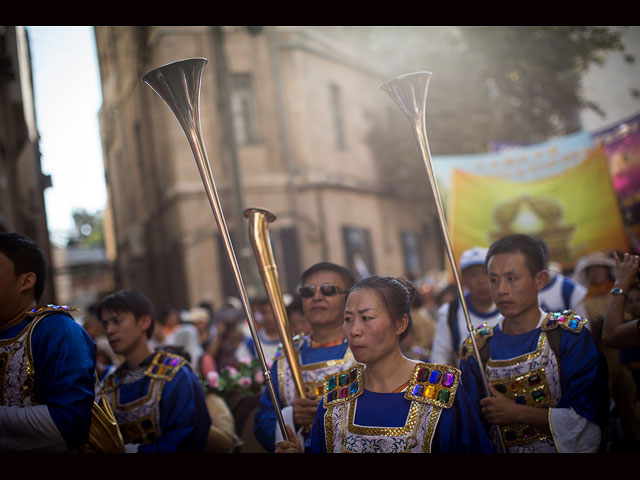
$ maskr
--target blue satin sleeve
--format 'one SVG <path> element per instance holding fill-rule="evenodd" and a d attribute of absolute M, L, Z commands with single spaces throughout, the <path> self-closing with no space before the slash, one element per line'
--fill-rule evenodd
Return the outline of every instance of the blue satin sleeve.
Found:
<path fill-rule="evenodd" d="M 605 357 L 600 355 L 589 331 L 585 329 L 578 333 L 562 331 L 560 350 L 560 371 L 562 396 L 556 408 L 572 408 L 581 416 L 592 422 L 603 426 L 603 410 L 608 410 L 609 402 L 608 376 Z"/>
<path fill-rule="evenodd" d="M 324 424 L 325 418 L 326 410 L 323 406 L 323 402 L 321 401 L 318 406 L 310 432 L 310 435 L 304 448 L 305 453 L 327 453 L 326 441 Z"/>
<path fill-rule="evenodd" d="M 88 440 L 95 389 L 96 344 L 85 330 L 68 315 L 55 313 L 42 318 L 32 332 L 32 352 L 34 364 L 36 401 L 47 406 L 52 419 L 70 449 L 77 447 Z"/>

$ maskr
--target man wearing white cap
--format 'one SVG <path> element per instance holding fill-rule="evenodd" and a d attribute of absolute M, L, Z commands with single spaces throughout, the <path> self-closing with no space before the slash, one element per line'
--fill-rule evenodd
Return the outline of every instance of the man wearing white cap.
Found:
<path fill-rule="evenodd" d="M 501 316 L 490 295 L 489 282 L 485 260 L 487 248 L 475 247 L 463 252 L 460 259 L 461 281 L 466 291 L 465 300 L 472 325 L 476 327 L 484 323 L 493 326 L 497 325 Z M 450 302 L 443 304 L 438 311 L 437 326 L 429 362 L 457 366 L 458 362 L 458 349 L 468 335 L 468 328 L 462 305 L 458 297 Z"/>
<path fill-rule="evenodd" d="M 549 270 L 550 281 L 538 293 L 539 303 L 543 311 L 548 312 L 561 312 L 567 310 L 571 310 L 584 318 L 588 318 L 584 303 L 587 293 L 587 288 L 582 284 L 575 280 L 564 275 L 560 272 L 551 268 L 550 253 L 547 244 L 543 239 L 536 238 L 543 250 L 545 257 L 545 269 Z"/>

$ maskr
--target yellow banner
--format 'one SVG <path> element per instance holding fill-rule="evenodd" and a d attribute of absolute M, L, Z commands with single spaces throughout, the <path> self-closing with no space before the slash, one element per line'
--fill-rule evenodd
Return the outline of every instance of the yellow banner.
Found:
<path fill-rule="evenodd" d="M 599 147 L 590 151 L 584 160 L 576 166 L 557 175 L 530 182 L 516 182 L 488 176 L 480 176 L 457 170 L 453 172 L 449 199 L 448 220 L 454 253 L 457 259 L 464 250 L 477 246 L 488 246 L 496 239 L 509 233 L 525 233 L 543 238 L 549 247 L 551 259 L 561 264 L 562 268 L 571 268 L 578 257 L 595 250 L 629 250 L 629 245 L 616 196 L 614 192 L 603 147 Z"/>

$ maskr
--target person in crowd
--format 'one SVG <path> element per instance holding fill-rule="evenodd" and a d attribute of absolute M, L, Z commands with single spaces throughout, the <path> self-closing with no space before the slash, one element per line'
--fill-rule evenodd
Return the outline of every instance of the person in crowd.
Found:
<path fill-rule="evenodd" d="M 571 310 L 577 314 L 585 318 L 589 318 L 585 309 L 584 302 L 587 292 L 586 287 L 571 278 L 564 275 L 560 272 L 550 268 L 550 255 L 548 247 L 544 240 L 537 238 L 543 250 L 545 257 L 545 268 L 549 273 L 549 282 L 540 291 L 538 296 L 542 310 L 546 312 L 559 312 L 567 310 Z"/>
<path fill-rule="evenodd" d="M 435 296 L 434 309 L 437 317 L 437 311 L 445 304 L 450 302 L 458 297 L 458 291 L 457 286 L 453 283 L 449 283 L 440 289 Z"/>
<path fill-rule="evenodd" d="M 274 382 L 278 404 L 274 406 L 267 388 L 263 393 L 258 411 L 255 416 L 254 431 L 256 438 L 266 451 L 273 452 L 277 441 L 283 438 L 274 408 L 280 408 L 285 422 L 290 425 L 302 444 L 306 442 L 317 406 L 322 396 L 322 387 L 325 376 L 350 366 L 354 360 L 342 332 L 342 326 L 346 294 L 354 282 L 352 274 L 344 267 L 328 262 L 321 262 L 310 267 L 301 274 L 301 285 L 297 291 L 302 298 L 304 314 L 311 326 L 311 333 L 298 340 L 296 344 L 306 391 L 306 398 L 301 398 L 297 395 L 294 381 L 286 359 L 281 353 L 271 367 L 271 377 Z"/>
<path fill-rule="evenodd" d="M 640 256 L 625 253 L 622 260 L 615 256 L 616 266 L 616 278 L 604 322 L 602 339 L 605 346 L 616 348 L 625 348 L 640 347 L 640 294 L 640 279 L 638 275 L 640 264 Z M 632 321 L 625 322 L 625 308 L 630 310 Z"/>
<path fill-rule="evenodd" d="M 96 345 L 89 335 L 73 318 L 69 307 L 57 306 L 37 307 L 45 288 L 47 262 L 39 245 L 30 238 L 15 232 L 0 232 L 0 452 L 64 452 L 78 450 L 89 442 L 96 377 Z"/>
<path fill-rule="evenodd" d="M 96 369 L 99 381 L 102 381 L 106 374 L 117 366 L 122 361 L 112 350 L 107 339 L 102 326 L 98 320 L 91 316 L 82 323 L 83 327 L 89 334 L 96 344 L 97 351 L 96 354 Z"/>
<path fill-rule="evenodd" d="M 436 327 L 436 322 L 425 304 L 423 294 L 417 289 L 412 306 L 412 324 L 406 335 L 401 342 L 401 349 L 406 356 L 413 359 L 426 361 L 430 358 Z"/>
<path fill-rule="evenodd" d="M 185 321 L 194 326 L 198 334 L 197 341 L 200 348 L 195 348 L 195 341 L 191 349 L 199 353 L 199 359 L 196 365 L 195 373 L 205 378 L 211 372 L 216 371 L 216 366 L 215 361 L 208 349 L 209 344 L 214 340 L 215 332 L 211 327 L 212 320 L 209 309 L 197 306 L 190 309 L 185 315 Z"/>
<path fill-rule="evenodd" d="M 486 375 L 489 392 L 485 391 L 474 350 L 469 336 L 460 350 L 463 384 L 488 423 L 498 428 L 501 440 L 493 439 L 510 453 L 578 452 L 598 452 L 601 446 L 602 429 L 606 424 L 609 405 L 606 364 L 599 353 L 589 331 L 585 328 L 586 320 L 576 314 L 548 313 L 541 310 L 537 293 L 548 283 L 548 273 L 544 268 L 544 253 L 538 242 L 528 235 L 515 234 L 500 238 L 491 245 L 486 257 L 492 298 L 504 319 L 495 327 L 480 327 L 475 333 L 481 363 Z"/>
<path fill-rule="evenodd" d="M 344 314 L 343 331 L 357 364 L 326 378 L 323 400 L 317 411 L 306 451 L 310 453 L 487 453 L 495 451 L 478 413 L 460 387 L 460 371 L 455 367 L 415 361 L 403 355 L 400 345 L 402 336 L 410 329 L 413 288 L 407 281 L 390 277 L 371 276 L 358 282 L 349 293 Z M 277 453 L 302 452 L 303 446 L 296 439 L 278 442 Z"/>
<path fill-rule="evenodd" d="M 640 342 L 636 341 L 636 344 L 628 347 L 621 347 L 621 363 L 631 371 L 636 384 L 636 392 L 640 387 Z M 640 331 L 638 328 L 638 321 L 640 318 L 640 284 L 636 283 L 629 288 L 626 296 L 625 311 L 628 315 L 628 319 L 632 324 L 634 319 L 636 328 L 634 334 L 637 338 Z M 606 327 L 606 317 L 605 319 L 605 329 Z M 640 338 L 635 339 L 640 341 Z"/>
<path fill-rule="evenodd" d="M 612 425 L 607 432 L 608 442 L 612 444 L 611 450 L 623 448 L 625 444 L 635 444 L 640 438 L 640 411 L 637 404 L 637 388 L 631 371 L 622 364 L 619 349 L 605 344 L 603 340 L 603 333 L 605 320 L 611 301 L 615 299 L 617 291 L 615 287 L 616 277 L 616 254 L 595 251 L 578 259 L 575 270 L 575 279 L 587 288 L 587 295 L 584 301 L 584 305 L 588 320 L 588 324 L 597 347 L 607 359 L 609 382 L 609 387 L 612 403 Z"/>
<path fill-rule="evenodd" d="M 585 313 L 588 320 L 590 329 L 597 344 L 601 343 L 602 333 L 602 327 L 610 296 L 610 292 L 613 287 L 615 279 L 615 261 L 612 256 L 602 252 L 596 251 L 579 258 L 576 264 L 574 275 L 575 280 L 587 289 L 587 292 L 583 304 Z"/>
<path fill-rule="evenodd" d="M 98 304 L 97 317 L 102 324 L 114 352 L 124 357 L 124 362 L 103 381 L 103 391 L 112 408 L 124 439 L 127 452 L 158 453 L 189 452 L 205 452 L 210 431 L 211 421 L 205 402 L 203 389 L 185 358 L 161 349 L 154 352 L 148 343 L 155 326 L 152 304 L 145 295 L 135 290 L 120 290 L 104 297 Z"/>
<path fill-rule="evenodd" d="M 640 262 L 640 257 L 627 253 L 620 259 L 615 255 L 616 267 L 616 278 L 603 325 L 602 342 L 605 348 L 609 349 L 611 356 L 618 350 L 621 368 L 627 371 L 632 378 L 635 386 L 635 399 L 629 388 L 618 390 L 633 414 L 633 420 L 640 417 L 638 411 L 640 407 L 638 395 L 640 387 L 640 281 L 638 269 Z M 637 451 L 640 444 L 636 429 L 630 428 L 638 423 L 625 421 L 621 418 L 620 427 L 623 437 L 620 441 L 619 451 Z"/>
<path fill-rule="evenodd" d="M 178 347 L 188 354 L 188 360 L 193 370 L 197 372 L 203 350 L 200 344 L 199 333 L 197 329 L 193 324 L 189 322 L 189 312 L 183 312 L 169 305 L 164 308 L 160 320 L 159 329 L 154 329 L 153 339 L 151 342 L 151 348 L 161 348 L 165 346 L 169 346 Z"/>
<path fill-rule="evenodd" d="M 268 299 L 264 298 L 253 301 L 253 308 L 258 313 L 255 317 L 258 327 L 258 335 L 266 361 L 269 365 L 273 360 L 280 344 L 280 339 L 278 327 L 275 315 L 272 307 Z M 249 336 L 246 340 L 245 346 L 252 358 L 257 358 L 257 352 L 253 337 Z"/>
<path fill-rule="evenodd" d="M 471 323 L 474 328 L 484 324 L 495 326 L 500 318 L 500 314 L 495 305 L 490 294 L 489 283 L 485 261 L 487 248 L 475 247 L 463 252 L 460 258 L 461 281 L 466 292 L 465 299 Z M 442 305 L 438 310 L 437 323 L 431 354 L 429 358 L 432 363 L 443 364 L 457 366 L 459 361 L 458 356 L 458 349 L 469 333 L 468 326 L 462 305 L 457 294 L 451 301 Z"/>
<path fill-rule="evenodd" d="M 194 326 L 198 334 L 198 342 L 203 350 L 205 349 L 207 344 L 211 341 L 212 337 L 211 320 L 210 312 L 205 308 L 196 306 L 189 309 L 184 316 L 184 321 Z"/>
<path fill-rule="evenodd" d="M 289 321 L 293 335 L 309 335 L 311 332 L 311 326 L 305 316 L 302 305 L 302 298 L 297 294 L 290 303 L 286 307 L 287 317 Z"/>
<path fill-rule="evenodd" d="M 228 367 L 237 368 L 239 358 L 250 358 L 251 354 L 246 347 L 245 334 L 242 323 L 245 322 L 244 312 L 232 306 L 226 306 L 217 311 L 214 317 L 214 321 L 216 329 L 216 335 L 207 347 L 207 352 L 213 360 L 216 368 L 219 372 Z"/>

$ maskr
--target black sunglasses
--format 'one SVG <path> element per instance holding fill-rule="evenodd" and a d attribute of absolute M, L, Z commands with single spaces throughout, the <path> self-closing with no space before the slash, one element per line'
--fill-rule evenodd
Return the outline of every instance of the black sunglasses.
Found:
<path fill-rule="evenodd" d="M 340 293 L 348 293 L 345 291 L 341 290 L 339 286 L 327 284 L 324 284 L 318 287 L 311 285 L 299 286 L 298 291 L 299 295 L 304 298 L 309 298 L 314 296 L 317 289 L 319 288 L 321 293 L 325 296 L 333 296 Z"/>

